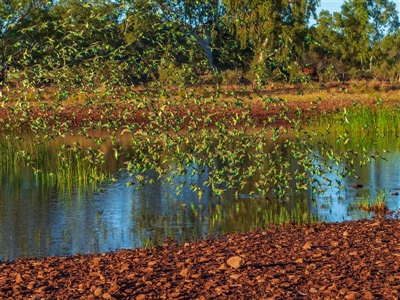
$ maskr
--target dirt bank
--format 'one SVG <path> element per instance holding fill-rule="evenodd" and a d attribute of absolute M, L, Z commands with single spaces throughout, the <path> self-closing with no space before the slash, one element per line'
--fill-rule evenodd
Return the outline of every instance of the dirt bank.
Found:
<path fill-rule="evenodd" d="M 187 102 L 182 106 L 182 98 L 177 97 L 177 101 L 169 100 L 164 103 L 162 111 L 168 111 L 168 115 L 175 118 L 188 121 L 188 111 L 192 114 L 191 118 L 195 120 L 207 114 L 213 122 L 220 121 L 236 114 L 241 115 L 241 111 L 247 110 L 246 105 L 250 106 L 250 115 L 256 124 L 261 125 L 266 121 L 270 124 L 277 125 L 287 125 L 288 120 L 318 116 L 345 108 L 368 106 L 373 108 L 377 106 L 390 106 L 397 110 L 399 97 L 397 91 L 379 91 L 369 90 L 358 93 L 350 90 L 350 93 L 339 92 L 345 88 L 335 86 L 325 88 L 317 92 L 303 93 L 300 87 L 275 90 L 260 91 L 256 93 L 235 91 L 234 98 L 231 93 L 226 92 L 214 103 L 197 105 Z M 20 127 L 29 126 L 31 122 L 36 124 L 38 120 L 46 122 L 48 126 L 67 124 L 69 128 L 77 129 L 83 127 L 98 127 L 107 122 L 112 122 L 118 126 L 135 123 L 144 127 L 158 118 L 160 111 L 160 103 L 153 102 L 150 106 L 139 109 L 133 104 L 128 101 L 115 99 L 105 100 L 98 99 L 91 104 L 80 103 L 70 100 L 55 102 L 46 98 L 45 102 L 31 101 L 29 106 L 20 107 L 15 101 L 3 102 L 0 108 L 0 121 L 4 122 L 0 125 L 17 123 Z M 240 99 L 241 105 L 235 104 L 235 99 Z M 273 102 L 268 102 L 269 98 Z"/>

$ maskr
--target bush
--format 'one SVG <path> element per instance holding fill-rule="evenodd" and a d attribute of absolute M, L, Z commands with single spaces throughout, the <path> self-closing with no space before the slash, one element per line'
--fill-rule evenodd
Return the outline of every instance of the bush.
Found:
<path fill-rule="evenodd" d="M 220 76 L 222 77 L 222 82 L 225 84 L 231 85 L 232 84 L 240 84 L 243 77 L 243 73 L 241 71 L 237 70 L 228 70 L 220 72 Z"/>

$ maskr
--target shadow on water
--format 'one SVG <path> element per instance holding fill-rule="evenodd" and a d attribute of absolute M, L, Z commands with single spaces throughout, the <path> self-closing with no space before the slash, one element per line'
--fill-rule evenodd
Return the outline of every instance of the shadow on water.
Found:
<path fill-rule="evenodd" d="M 238 180 L 234 185 L 218 182 L 217 176 L 214 184 L 207 184 L 211 173 L 215 177 L 215 170 L 223 170 L 228 163 L 222 159 L 212 159 L 213 165 L 186 164 L 186 170 L 177 172 L 183 166 L 171 160 L 169 170 L 162 175 L 149 169 L 141 173 L 126 170 L 126 162 L 136 157 L 131 145 L 131 137 L 127 134 L 121 136 L 117 144 L 106 139 L 96 148 L 97 139 L 73 136 L 54 139 L 44 151 L 54 151 L 53 157 L 58 157 L 60 147 L 72 147 L 79 145 L 79 151 L 94 149 L 105 156 L 102 171 L 112 175 L 112 181 L 101 181 L 94 187 L 74 185 L 67 189 L 61 189 L 56 185 L 44 184 L 31 167 L 10 163 L 2 163 L 0 170 L 0 260 L 34 256 L 63 255 L 112 251 L 123 248 L 148 247 L 161 243 L 167 236 L 180 242 L 208 235 L 247 231 L 257 228 L 266 228 L 268 224 L 297 223 L 306 223 L 318 221 L 327 221 L 331 222 L 372 217 L 373 213 L 355 209 L 355 202 L 383 190 L 387 196 L 387 204 L 390 210 L 398 210 L 399 198 L 393 193 L 400 185 L 397 168 L 399 153 L 398 143 L 387 143 L 385 160 L 377 160 L 365 165 L 355 155 L 332 164 L 321 162 L 322 156 L 318 155 L 320 139 L 315 139 L 312 164 L 323 167 L 311 176 L 312 188 L 300 190 L 294 176 L 286 179 L 285 192 L 279 200 L 273 193 L 274 188 L 279 189 L 279 182 L 265 195 L 260 195 L 254 187 L 262 181 L 262 175 L 256 171 L 242 186 Z M 296 167 L 296 158 L 291 157 L 292 153 L 286 143 L 293 136 L 285 135 L 279 137 L 280 142 L 274 144 L 281 148 L 278 154 L 291 163 L 288 167 L 290 175 L 306 171 Z M 331 155 L 343 155 L 343 146 L 333 140 L 338 137 L 333 135 L 328 143 L 333 145 Z M 369 144 L 365 141 L 362 146 L 365 151 L 360 151 L 360 157 L 376 153 L 374 143 Z M 241 172 L 252 172 L 255 161 L 245 160 L 239 163 Z M 357 177 L 342 175 L 349 164 L 353 164 Z M 345 145 L 347 151 L 356 151 L 359 147 L 356 140 Z M 92 132 L 91 136 L 100 138 L 108 133 Z M 364 187 L 359 189 L 352 187 L 362 179 Z M 123 147 L 123 151 L 115 158 L 116 147 Z M 161 153 L 158 159 L 163 162 L 167 157 Z M 261 149 L 266 152 L 278 149 L 272 145 L 270 149 Z M 260 151 L 253 147 L 247 151 Z M 264 168 L 268 170 L 269 166 L 260 164 Z"/>

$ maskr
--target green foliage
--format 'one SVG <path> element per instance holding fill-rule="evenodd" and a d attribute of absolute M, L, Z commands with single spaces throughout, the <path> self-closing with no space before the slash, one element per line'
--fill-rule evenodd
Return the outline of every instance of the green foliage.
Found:
<path fill-rule="evenodd" d="M 279 68 L 286 73 L 289 61 L 296 60 L 297 55 L 301 54 L 306 44 L 305 37 L 307 33 L 307 23 L 310 17 L 315 14 L 318 1 L 290 1 L 286 0 L 278 1 L 249 1 L 245 3 L 233 0 L 225 1 L 229 18 L 227 20 L 228 26 L 235 35 L 242 48 L 249 48 L 253 51 L 252 66 L 256 68 L 267 68 L 266 72 Z"/>
<path fill-rule="evenodd" d="M 223 77 L 223 82 L 227 84 L 238 84 L 251 85 L 251 81 L 248 79 L 244 78 L 242 73 L 238 70 L 226 70 L 221 73 L 222 79 Z"/>
<path fill-rule="evenodd" d="M 390 50 L 395 46 L 395 40 L 398 39 L 399 16 L 394 2 L 385 0 L 381 1 L 357 0 L 349 0 L 343 4 L 340 13 L 331 14 L 327 11 L 321 11 L 317 23 L 314 36 L 318 43 L 311 48 L 319 55 L 314 57 L 313 62 L 319 64 L 318 69 L 322 71 L 325 80 L 332 77 L 325 71 L 332 68 L 336 69 L 336 77 L 341 80 L 345 80 L 349 78 L 357 79 L 377 77 L 381 79 L 389 79 L 388 74 L 383 75 L 380 67 L 386 59 L 391 60 Z M 395 83 L 396 76 L 391 71 L 391 83 Z"/>
<path fill-rule="evenodd" d="M 279 80 L 300 82 L 306 79 L 301 73 L 301 68 L 310 65 L 315 66 L 323 81 L 373 77 L 395 84 L 399 82 L 398 63 L 399 18 L 394 3 L 388 0 L 373 1 L 367 0 L 354 0 L 345 2 L 340 13 L 321 12 L 314 27 L 309 27 L 308 22 L 315 14 L 319 1 L 313 0 L 248 1 L 244 3 L 236 0 L 214 1 L 135 1 L 131 2 L 103 0 L 90 1 L 74 0 L 49 1 L 45 0 L 9 0 L 0 3 L 0 80 L 21 88 L 49 84 L 67 88 L 86 87 L 93 88 L 100 85 L 136 84 L 140 85 L 165 79 L 171 68 L 190 74 L 182 79 L 188 84 L 198 83 L 205 74 L 214 74 L 228 70 L 236 70 L 249 76 L 252 81 Z M 176 80 L 168 80 L 169 85 Z"/>

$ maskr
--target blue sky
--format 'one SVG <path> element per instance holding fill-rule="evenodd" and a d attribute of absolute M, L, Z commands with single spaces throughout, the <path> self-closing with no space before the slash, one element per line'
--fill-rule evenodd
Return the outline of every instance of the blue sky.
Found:
<path fill-rule="evenodd" d="M 328 10 L 332 12 L 339 11 L 341 6 L 344 2 L 344 0 L 321 0 L 321 5 L 319 9 L 319 10 L 323 9 Z M 397 4 L 397 10 L 400 11 L 400 0 L 391 0 Z M 319 14 L 319 11 L 318 12 Z"/>
<path fill-rule="evenodd" d="M 344 0 L 321 0 L 320 5 L 320 6 L 317 11 L 317 16 L 321 10 L 327 10 L 331 12 L 331 13 L 335 12 L 339 12 L 341 9 L 342 4 L 343 6 Z M 400 12 L 400 0 L 392 0 L 397 6 L 397 11 Z M 312 18 L 310 21 L 311 26 L 313 24 L 315 24 L 315 22 Z"/>
<path fill-rule="evenodd" d="M 345 2 L 342 0 L 343 1 L 337 0 L 321 0 L 321 5 L 318 11 L 318 14 L 321 9 L 328 10 L 331 12 L 335 12 L 340 11 L 340 9 L 341 5 Z"/>

